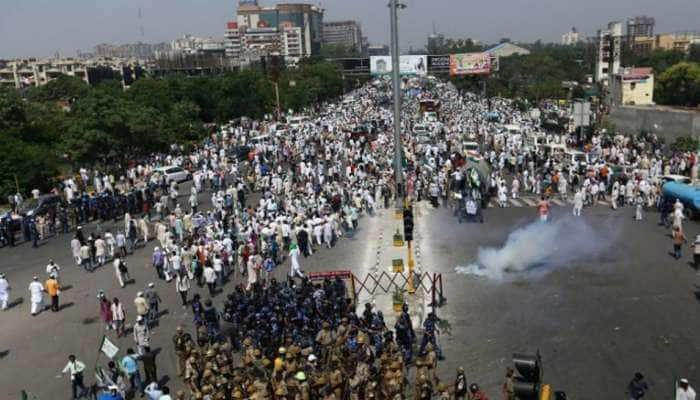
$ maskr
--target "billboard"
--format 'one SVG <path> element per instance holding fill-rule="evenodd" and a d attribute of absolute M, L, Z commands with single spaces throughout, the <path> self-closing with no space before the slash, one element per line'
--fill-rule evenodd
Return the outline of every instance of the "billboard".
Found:
<path fill-rule="evenodd" d="M 370 68 L 369 65 L 369 58 L 340 58 L 338 59 L 331 59 L 336 63 L 342 68 L 344 72 L 368 73 Z"/>
<path fill-rule="evenodd" d="M 489 53 L 465 53 L 461 54 L 450 54 L 450 66 L 449 75 L 464 75 L 487 74 L 491 73 L 491 61 Z"/>
<path fill-rule="evenodd" d="M 402 55 L 399 60 L 400 64 L 400 75 L 427 75 L 428 63 L 426 55 Z M 370 75 L 384 75 L 392 73 L 392 63 L 391 56 L 372 56 L 370 59 Z"/>
<path fill-rule="evenodd" d="M 449 66 L 450 56 L 448 55 L 428 55 L 428 68 L 430 72 L 438 72 L 442 71 L 443 72 L 448 70 Z"/>

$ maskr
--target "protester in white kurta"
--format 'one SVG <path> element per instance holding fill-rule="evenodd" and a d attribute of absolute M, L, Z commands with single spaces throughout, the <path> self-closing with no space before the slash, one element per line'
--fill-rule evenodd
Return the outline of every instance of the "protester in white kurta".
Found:
<path fill-rule="evenodd" d="M 32 281 L 29 285 L 28 289 L 30 293 L 31 309 L 31 315 L 37 315 L 43 308 L 43 295 L 44 289 L 43 285 L 39 282 L 38 277 L 35 276 Z"/>

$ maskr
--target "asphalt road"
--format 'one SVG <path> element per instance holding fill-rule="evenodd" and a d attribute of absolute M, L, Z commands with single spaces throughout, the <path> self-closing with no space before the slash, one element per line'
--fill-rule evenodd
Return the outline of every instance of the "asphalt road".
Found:
<path fill-rule="evenodd" d="M 699 276 L 688 264 L 692 249 L 684 247 L 685 257 L 677 262 L 668 255 L 671 247 L 668 231 L 656 225 L 658 214 L 648 213 L 645 221 L 634 221 L 631 207 L 614 212 L 603 206 L 584 210 L 583 220 L 592 228 L 585 237 L 560 236 L 569 244 L 604 238 L 609 244 L 557 265 L 540 265 L 533 271 L 502 281 L 455 273 L 455 267 L 476 261 L 479 247 L 501 246 L 514 229 L 525 226 L 536 217 L 534 208 L 485 209 L 485 224 L 459 224 L 446 209 L 433 210 L 425 203 L 420 205 L 416 224 L 424 272 L 442 272 L 448 304 L 438 310 L 442 329 L 440 342 L 448 358 L 438 367 L 441 378 L 452 381 L 456 366 L 465 366 L 469 382 L 479 382 L 493 398 L 498 398 L 503 375 L 513 352 L 541 352 L 544 366 L 544 380 L 558 390 L 566 390 L 570 398 L 624 398 L 624 388 L 635 371 L 643 371 L 650 384 L 650 398 L 668 397 L 675 377 L 683 376 L 700 383 L 697 365 L 700 347 L 696 332 L 700 324 L 697 311 L 700 294 Z M 70 388 L 68 377 L 58 377 L 69 353 L 74 353 L 91 368 L 95 364 L 99 342 L 105 333 L 123 349 L 133 345 L 132 337 L 117 339 L 112 331 L 106 332 L 99 318 L 96 292 L 103 289 L 109 298 L 118 297 L 127 305 L 127 321 L 134 321 L 134 295 L 153 280 L 164 302 L 160 325 L 153 330 L 152 346 L 162 350 L 158 357 L 159 373 L 172 389 L 182 387 L 175 373 L 171 337 L 178 323 L 191 328 L 191 312 L 181 306 L 173 285 L 158 281 L 149 261 L 154 242 L 127 259 L 134 282 L 120 289 L 111 263 L 89 275 L 73 264 L 69 246 L 70 235 L 47 240 L 37 250 L 27 246 L 0 249 L 0 271 L 5 272 L 13 288 L 12 299 L 15 304 L 8 312 L 1 313 L 0 358 L 0 398 L 15 399 L 22 388 L 37 394 L 40 399 L 69 398 Z M 373 217 L 362 217 L 357 234 L 342 239 L 332 250 L 321 249 L 309 259 L 302 259 L 302 268 L 307 271 L 350 269 L 361 277 L 373 271 L 379 234 L 390 235 L 392 216 L 386 210 Z M 61 294 L 62 310 L 57 313 L 46 311 L 36 317 L 30 317 L 27 287 L 33 274 L 45 279 L 45 265 L 51 257 L 62 267 L 61 282 L 72 287 Z M 687 236 L 693 239 L 699 230 L 694 222 L 686 225 Z M 554 209 L 554 218 L 561 218 L 571 210 L 567 207 Z M 289 271 L 287 262 L 274 272 L 280 278 Z M 200 203 L 208 203 L 209 193 L 200 196 Z M 241 280 L 236 275 L 225 291 Z M 214 299 L 221 305 L 224 296 L 220 294 Z"/>

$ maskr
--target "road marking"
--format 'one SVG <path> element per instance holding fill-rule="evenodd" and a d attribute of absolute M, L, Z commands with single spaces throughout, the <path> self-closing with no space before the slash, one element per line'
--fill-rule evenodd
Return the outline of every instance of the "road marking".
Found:
<path fill-rule="evenodd" d="M 522 205 L 518 200 L 511 198 L 510 197 L 509 202 L 512 204 L 516 207 L 522 207 Z"/>
<path fill-rule="evenodd" d="M 494 200 L 493 200 L 489 202 L 488 205 L 489 208 L 498 208 L 499 206 L 498 202 Z"/>
<path fill-rule="evenodd" d="M 606 205 L 606 206 L 610 204 L 611 203 L 607 203 L 609 202 L 603 200 L 599 200 L 598 203 L 598 204 L 605 205 Z"/>
<path fill-rule="evenodd" d="M 527 198 L 522 198 L 521 200 L 529 206 L 535 206 L 536 203 L 532 200 Z"/>
<path fill-rule="evenodd" d="M 552 199 L 552 201 L 555 205 L 560 206 L 565 206 L 565 203 L 560 200 L 556 199 Z"/>

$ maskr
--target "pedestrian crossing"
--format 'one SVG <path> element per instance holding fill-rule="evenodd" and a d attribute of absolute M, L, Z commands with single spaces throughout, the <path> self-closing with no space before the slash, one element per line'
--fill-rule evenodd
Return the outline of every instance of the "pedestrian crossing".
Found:
<path fill-rule="evenodd" d="M 513 207 L 517 208 L 528 207 L 536 207 L 539 200 L 539 197 L 520 197 L 516 199 L 509 196 L 506 207 Z M 550 205 L 560 207 L 566 207 L 573 206 L 574 201 L 572 195 L 566 199 L 556 198 L 549 198 Z M 491 199 L 488 205 L 488 208 L 500 208 L 500 205 L 497 199 Z M 602 206 L 611 207 L 611 202 L 604 200 L 598 200 L 594 206 Z"/>

